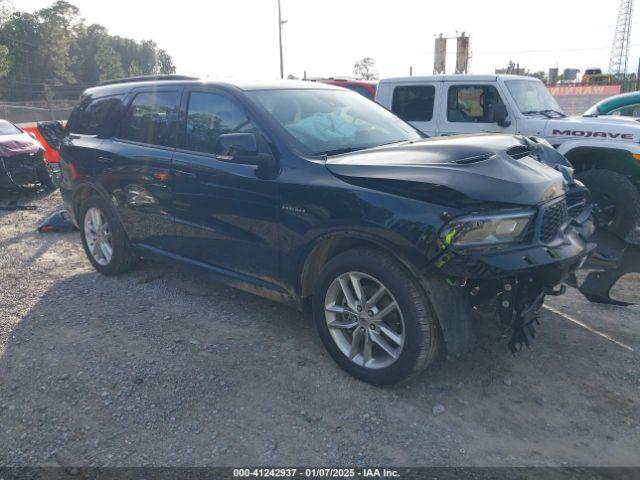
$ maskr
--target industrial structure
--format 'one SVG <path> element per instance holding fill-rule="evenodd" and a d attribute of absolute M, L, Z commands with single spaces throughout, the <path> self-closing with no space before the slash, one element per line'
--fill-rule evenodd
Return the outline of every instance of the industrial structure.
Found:
<path fill-rule="evenodd" d="M 611 53 L 609 68 L 609 73 L 618 77 L 624 78 L 627 72 L 631 31 L 633 19 L 634 0 L 621 0 Z"/>
<path fill-rule="evenodd" d="M 441 33 L 435 40 L 434 69 L 434 74 L 446 74 L 447 39 L 455 39 L 457 49 L 456 53 L 455 74 L 467 74 L 469 70 L 469 65 L 471 56 L 470 45 L 470 37 L 463 32 L 458 35 L 456 31 L 456 37 L 446 37 Z"/>

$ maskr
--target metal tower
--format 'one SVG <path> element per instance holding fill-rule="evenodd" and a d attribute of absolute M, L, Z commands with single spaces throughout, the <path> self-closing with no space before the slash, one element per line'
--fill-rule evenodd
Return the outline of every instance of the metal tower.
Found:
<path fill-rule="evenodd" d="M 609 73 L 615 75 L 623 77 L 626 75 L 628 61 L 631 32 L 631 27 L 633 20 L 633 16 L 634 0 L 621 0 L 616 28 L 611 52 L 609 68 Z"/>

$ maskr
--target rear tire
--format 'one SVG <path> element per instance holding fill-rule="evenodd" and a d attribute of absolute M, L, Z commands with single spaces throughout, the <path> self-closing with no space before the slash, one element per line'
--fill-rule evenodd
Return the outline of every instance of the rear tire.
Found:
<path fill-rule="evenodd" d="M 441 340 L 437 318 L 418 280 L 409 273 L 392 257 L 372 249 L 359 249 L 345 252 L 331 259 L 322 270 L 317 281 L 313 299 L 314 320 L 322 342 L 333 359 L 346 371 L 360 380 L 375 385 L 393 384 L 402 381 L 426 368 L 437 356 Z M 351 294 L 351 299 L 345 292 L 345 287 Z M 387 292 L 379 294 L 383 287 Z M 388 308 L 395 301 L 397 309 L 392 306 Z"/>
<path fill-rule="evenodd" d="M 102 274 L 108 276 L 116 275 L 131 270 L 137 262 L 138 258 L 131 246 L 127 236 L 111 205 L 100 196 L 91 196 L 81 204 L 78 219 L 82 242 L 86 255 L 96 270 Z"/>
<path fill-rule="evenodd" d="M 609 170 L 595 169 L 581 172 L 575 176 L 580 181 L 590 190 L 594 207 L 594 214 L 597 226 L 613 233 L 623 239 L 640 224 L 640 193 L 635 185 L 625 176 Z"/>

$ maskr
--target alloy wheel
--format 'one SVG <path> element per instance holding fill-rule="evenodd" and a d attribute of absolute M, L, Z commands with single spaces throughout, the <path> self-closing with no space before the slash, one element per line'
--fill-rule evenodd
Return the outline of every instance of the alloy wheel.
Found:
<path fill-rule="evenodd" d="M 110 227 L 105 216 L 101 210 L 95 207 L 91 207 L 86 212 L 84 218 L 84 229 L 85 237 L 88 249 L 93 259 L 100 265 L 105 266 L 109 264 L 113 256 L 113 251 L 112 236 Z"/>
<path fill-rule="evenodd" d="M 405 326 L 403 316 L 399 305 L 387 287 L 375 277 L 359 272 L 348 272 L 337 277 L 328 288 L 325 298 L 325 319 L 332 338 L 342 353 L 359 366 L 371 369 L 380 369 L 388 367 L 399 358 L 405 343 Z"/>

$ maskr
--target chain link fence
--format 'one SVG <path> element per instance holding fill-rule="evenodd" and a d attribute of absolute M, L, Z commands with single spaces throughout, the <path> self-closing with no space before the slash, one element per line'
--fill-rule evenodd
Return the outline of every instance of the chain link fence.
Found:
<path fill-rule="evenodd" d="M 14 123 L 26 123 L 57 120 L 62 121 L 66 121 L 76 102 L 73 100 L 59 100 L 49 102 L 45 101 L 27 102 L 12 102 L 0 101 L 0 118 L 8 120 Z"/>

